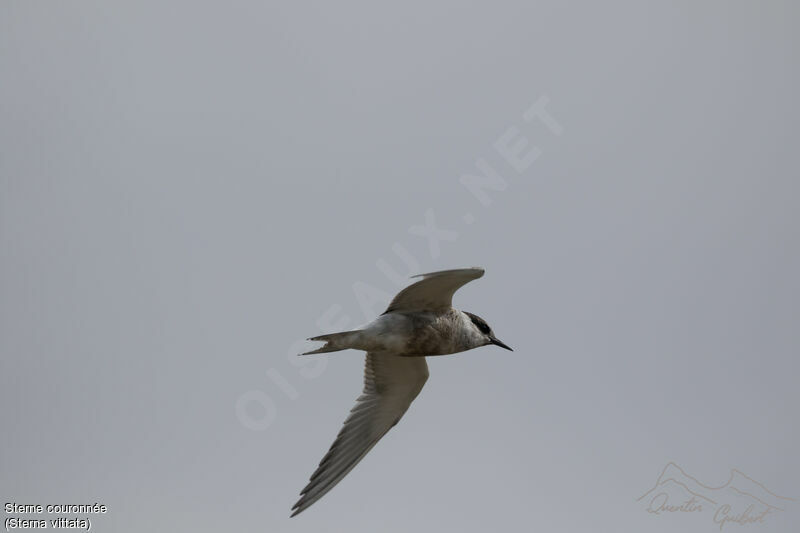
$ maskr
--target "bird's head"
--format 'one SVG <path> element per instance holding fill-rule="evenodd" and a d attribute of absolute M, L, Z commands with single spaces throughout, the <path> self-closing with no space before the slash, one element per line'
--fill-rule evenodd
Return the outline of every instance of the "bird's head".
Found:
<path fill-rule="evenodd" d="M 492 344 L 508 350 L 513 351 L 511 348 L 495 337 L 495 336 L 490 326 L 480 317 L 474 314 L 468 312 L 464 312 L 469 318 L 471 322 L 473 331 L 473 338 L 479 339 L 480 344 L 477 346 L 482 346 Z"/>

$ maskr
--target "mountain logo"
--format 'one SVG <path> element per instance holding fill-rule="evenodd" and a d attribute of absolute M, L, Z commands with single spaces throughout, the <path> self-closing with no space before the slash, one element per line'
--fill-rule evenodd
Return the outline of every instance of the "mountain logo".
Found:
<path fill-rule="evenodd" d="M 688 474 L 674 462 L 669 462 L 663 469 L 654 486 L 635 500 L 644 503 L 646 512 L 657 515 L 668 513 L 693 513 L 710 515 L 713 521 L 722 530 L 725 525 L 733 523 L 741 525 L 764 523 L 770 514 L 784 511 L 795 500 L 772 492 L 759 482 L 737 469 L 732 469 L 729 478 L 723 485 L 715 487 L 704 484 Z"/>

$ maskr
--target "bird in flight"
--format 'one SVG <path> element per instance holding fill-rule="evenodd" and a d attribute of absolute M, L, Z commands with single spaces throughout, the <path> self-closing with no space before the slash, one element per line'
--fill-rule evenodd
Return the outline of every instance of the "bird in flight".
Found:
<path fill-rule="evenodd" d="M 314 337 L 308 340 L 325 342 L 325 346 L 300 355 L 318 354 L 348 349 L 366 350 L 363 392 L 358 398 L 337 437 L 313 474 L 292 509 L 294 516 L 305 510 L 333 488 L 401 418 L 421 390 L 429 375 L 425 357 L 456 353 L 491 344 L 510 350 L 508 346 L 499 340 L 484 320 L 474 314 L 452 308 L 453 293 L 465 284 L 484 275 L 482 267 L 441 271 L 419 275 L 422 279 L 399 292 L 382 315 L 360 329 Z"/>

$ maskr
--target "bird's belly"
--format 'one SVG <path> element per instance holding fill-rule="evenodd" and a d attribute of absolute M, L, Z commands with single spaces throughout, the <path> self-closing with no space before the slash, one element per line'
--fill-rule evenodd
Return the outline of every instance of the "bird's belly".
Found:
<path fill-rule="evenodd" d="M 403 355 L 443 355 L 455 353 L 461 351 L 455 344 L 451 338 L 443 337 L 434 332 L 422 331 L 418 331 L 417 334 L 407 339 Z"/>
<path fill-rule="evenodd" d="M 399 354 L 405 351 L 408 340 L 412 331 L 411 324 L 402 316 L 392 314 L 388 315 L 383 315 L 362 329 L 358 340 L 358 344 L 355 348 L 371 352 L 389 352 Z"/>
<path fill-rule="evenodd" d="M 441 315 L 419 313 L 415 314 L 408 314 L 392 313 L 380 317 L 363 330 L 362 345 L 358 348 L 368 351 L 385 351 L 404 356 L 441 355 L 456 353 L 463 350 L 458 344 L 449 321 L 443 320 Z"/>
<path fill-rule="evenodd" d="M 460 351 L 447 339 L 436 338 L 431 335 L 427 335 L 423 332 L 419 332 L 415 335 L 388 334 L 386 333 L 373 337 L 369 342 L 365 343 L 363 349 L 367 351 L 383 351 L 393 353 L 397 355 L 408 356 L 441 355 L 454 353 Z"/>

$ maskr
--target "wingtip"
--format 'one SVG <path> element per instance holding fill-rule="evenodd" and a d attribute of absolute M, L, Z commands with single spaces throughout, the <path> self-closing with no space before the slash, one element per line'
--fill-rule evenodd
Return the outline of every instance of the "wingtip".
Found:
<path fill-rule="evenodd" d="M 301 498 L 292 506 L 291 511 L 290 518 L 294 517 L 306 510 L 311 505 L 306 501 L 305 501 L 301 494 Z"/>
<path fill-rule="evenodd" d="M 290 511 L 290 513 L 291 511 L 290 518 L 295 516 L 300 513 L 303 510 L 299 508 L 300 506 L 301 500 L 298 500 L 292 507 Z"/>
<path fill-rule="evenodd" d="M 446 274 L 454 272 L 461 271 L 473 270 L 479 272 L 478 277 L 482 277 L 485 273 L 485 269 L 482 267 L 474 266 L 461 269 L 453 269 L 423 273 L 415 275 L 410 276 L 410 279 L 419 278 L 423 278 L 429 276 L 441 274 Z"/>

